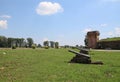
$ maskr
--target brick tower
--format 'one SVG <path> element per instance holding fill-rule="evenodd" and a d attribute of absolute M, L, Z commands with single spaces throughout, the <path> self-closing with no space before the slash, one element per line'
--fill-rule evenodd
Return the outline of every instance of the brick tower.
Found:
<path fill-rule="evenodd" d="M 97 42 L 99 39 L 99 35 L 100 35 L 99 31 L 91 31 L 87 33 L 87 38 L 88 44 L 88 48 L 96 48 Z"/>

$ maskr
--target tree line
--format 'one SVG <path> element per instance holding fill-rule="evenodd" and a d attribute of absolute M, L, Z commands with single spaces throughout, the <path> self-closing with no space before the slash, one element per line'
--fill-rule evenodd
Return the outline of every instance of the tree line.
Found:
<path fill-rule="evenodd" d="M 41 44 L 38 44 L 38 45 L 33 42 L 35 41 L 31 38 L 30 37 L 25 39 L 26 38 L 16 38 L 8 37 L 8 38 L 4 36 L 0 36 L 0 47 L 3 48 L 10 48 L 14 46 L 15 47 L 23 48 L 22 47 L 28 48 L 32 48 L 33 46 L 38 47 L 42 47 Z M 59 48 L 59 43 L 58 42 L 50 41 L 44 41 L 43 43 L 43 47 L 48 48 Z"/>
<path fill-rule="evenodd" d="M 27 47 L 31 48 L 33 46 L 31 45 L 35 43 L 34 42 L 32 38 L 26 38 L 28 39 L 22 38 L 14 38 L 10 37 L 8 38 L 4 36 L 0 36 L 0 47 L 7 48 L 8 47 L 9 48 L 13 46 L 18 47 Z"/>
<path fill-rule="evenodd" d="M 55 48 L 59 48 L 59 42 L 49 41 L 44 41 L 43 44 L 45 48 L 50 48 L 48 47 Z"/>

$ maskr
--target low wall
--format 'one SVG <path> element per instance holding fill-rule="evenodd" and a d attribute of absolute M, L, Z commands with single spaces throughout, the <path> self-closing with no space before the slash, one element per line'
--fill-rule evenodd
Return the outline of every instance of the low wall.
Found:
<path fill-rule="evenodd" d="M 96 48 L 101 49 L 120 49 L 120 40 L 118 41 L 103 41 L 97 42 Z"/>

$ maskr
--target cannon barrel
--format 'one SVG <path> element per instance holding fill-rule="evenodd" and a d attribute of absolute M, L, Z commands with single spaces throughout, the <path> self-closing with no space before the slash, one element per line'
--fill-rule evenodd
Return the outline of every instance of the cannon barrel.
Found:
<path fill-rule="evenodd" d="M 78 50 L 80 50 L 80 53 L 87 54 L 89 54 L 89 49 L 86 49 L 77 47 Z"/>
<path fill-rule="evenodd" d="M 89 52 L 91 50 L 83 48 L 78 48 L 78 47 L 75 49 L 82 50 Z"/>
<path fill-rule="evenodd" d="M 73 53 L 77 55 L 83 56 L 89 58 L 90 58 L 90 56 L 82 53 L 77 52 L 72 50 L 68 50 L 68 51 Z"/>

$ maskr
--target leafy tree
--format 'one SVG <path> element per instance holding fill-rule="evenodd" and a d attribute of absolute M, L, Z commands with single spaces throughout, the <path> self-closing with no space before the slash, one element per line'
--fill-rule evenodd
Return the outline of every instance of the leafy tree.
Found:
<path fill-rule="evenodd" d="M 24 38 L 17 38 L 17 42 L 20 48 L 21 46 L 22 48 L 22 46 L 24 42 Z"/>
<path fill-rule="evenodd" d="M 55 42 L 54 41 L 50 41 L 50 47 L 53 48 L 55 47 Z"/>
<path fill-rule="evenodd" d="M 0 36 L 0 47 L 7 47 L 8 43 L 7 45 L 7 38 L 4 36 Z"/>
<path fill-rule="evenodd" d="M 79 45 L 74 46 L 77 48 L 79 48 Z"/>
<path fill-rule="evenodd" d="M 70 46 L 68 45 L 64 45 L 64 48 L 70 48 Z"/>
<path fill-rule="evenodd" d="M 49 47 L 49 41 L 44 41 L 43 43 L 44 47 Z"/>
<path fill-rule="evenodd" d="M 86 47 L 88 46 L 88 39 L 86 35 L 85 38 L 84 42 Z"/>
<path fill-rule="evenodd" d="M 19 39 L 17 38 L 14 39 L 16 46 L 17 47 L 19 47 Z"/>
<path fill-rule="evenodd" d="M 14 38 L 8 38 L 8 47 L 12 47 L 12 45 Z"/>
<path fill-rule="evenodd" d="M 28 46 L 26 39 L 22 38 L 24 39 L 22 45 L 21 43 L 21 47 L 23 47 L 27 48 Z"/>
<path fill-rule="evenodd" d="M 37 47 L 41 48 L 42 47 L 41 44 L 37 44 L 39 45 Z"/>
<path fill-rule="evenodd" d="M 8 38 L 8 47 L 14 46 L 18 47 L 22 47 L 24 43 L 24 38 Z"/>
<path fill-rule="evenodd" d="M 57 42 L 55 42 L 55 48 L 59 48 L 59 43 Z"/>
<path fill-rule="evenodd" d="M 33 39 L 31 38 L 27 38 L 27 43 L 26 40 L 23 38 L 13 38 L 11 37 L 7 38 L 4 36 L 0 36 L 0 47 L 14 47 L 12 46 L 17 47 L 32 47 L 33 41 Z"/>
<path fill-rule="evenodd" d="M 33 43 L 34 43 L 32 38 L 27 38 L 28 47 L 31 48 Z"/>

